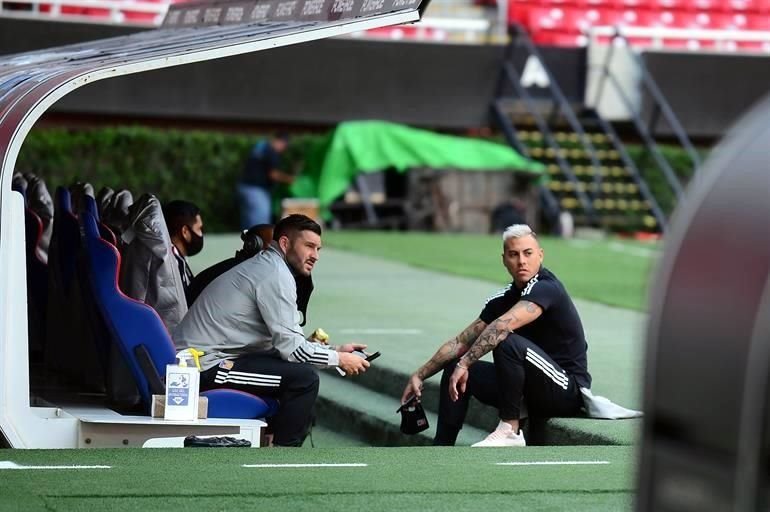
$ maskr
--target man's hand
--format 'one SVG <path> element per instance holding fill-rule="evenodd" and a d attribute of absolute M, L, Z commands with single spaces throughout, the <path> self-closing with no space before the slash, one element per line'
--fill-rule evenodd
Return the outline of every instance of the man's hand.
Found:
<path fill-rule="evenodd" d="M 271 169 L 269 173 L 270 179 L 274 182 L 290 185 L 295 181 L 295 176 L 291 174 L 282 171 L 278 169 Z"/>
<path fill-rule="evenodd" d="M 449 395 L 452 401 L 457 401 L 461 395 L 465 393 L 468 379 L 468 369 L 458 364 L 455 369 L 450 379 L 449 386 Z"/>
<path fill-rule="evenodd" d="M 350 353 L 350 352 L 359 351 L 363 352 L 367 348 L 367 344 L 351 343 L 341 345 L 335 349 L 339 352 Z"/>
<path fill-rule="evenodd" d="M 413 395 L 417 397 L 418 399 L 421 398 L 421 393 L 423 386 L 423 380 L 418 377 L 417 374 L 413 374 L 409 379 L 409 381 L 403 392 L 401 399 L 402 404 L 406 402 Z"/>
<path fill-rule="evenodd" d="M 346 352 L 339 352 L 339 367 L 348 375 L 356 375 L 360 373 L 364 373 L 370 365 L 370 363 L 357 355 Z"/>

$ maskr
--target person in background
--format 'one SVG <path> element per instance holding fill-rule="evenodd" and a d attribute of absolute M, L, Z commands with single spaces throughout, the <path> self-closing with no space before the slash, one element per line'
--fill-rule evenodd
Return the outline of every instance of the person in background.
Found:
<path fill-rule="evenodd" d="M 199 208 L 193 203 L 182 200 L 174 200 L 163 206 L 163 213 L 172 244 L 172 251 L 177 262 L 185 293 L 188 308 L 192 303 L 189 292 L 194 276 L 187 261 L 188 257 L 195 256 L 202 250 L 204 242 L 203 223 Z"/>
<path fill-rule="evenodd" d="M 188 295 L 190 305 L 192 305 L 206 287 L 219 276 L 245 260 L 254 256 L 269 246 L 272 240 L 273 232 L 273 226 L 269 224 L 259 224 L 241 232 L 241 238 L 243 245 L 241 249 L 236 251 L 235 256 L 224 260 L 204 270 L 195 276 L 190 286 Z"/>
<path fill-rule="evenodd" d="M 277 134 L 268 140 L 261 140 L 253 146 L 246 161 L 241 179 L 237 185 L 237 193 L 240 211 L 241 229 L 245 230 L 254 225 L 272 223 L 272 192 L 275 184 L 291 184 L 295 177 L 281 170 L 281 155 L 286 151 L 289 142 L 287 134 Z"/>

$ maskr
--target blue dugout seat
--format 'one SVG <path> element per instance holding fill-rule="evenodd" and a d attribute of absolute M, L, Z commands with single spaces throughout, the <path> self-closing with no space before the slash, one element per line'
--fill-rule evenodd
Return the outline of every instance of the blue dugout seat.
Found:
<path fill-rule="evenodd" d="M 116 248 L 101 237 L 96 220 L 90 212 L 84 211 L 80 217 L 84 238 L 87 266 L 87 275 L 97 307 L 101 313 L 112 342 L 121 352 L 129 368 L 140 394 L 146 414 L 150 412 L 153 394 L 165 394 L 163 377 L 167 365 L 175 362 L 176 351 L 167 329 L 155 310 L 142 302 L 132 299 L 121 292 L 118 286 L 121 258 Z M 236 390 L 218 389 L 200 393 L 208 398 L 208 416 L 214 418 L 258 419 L 271 416 L 277 411 L 278 403 L 272 399 L 265 399 Z"/>

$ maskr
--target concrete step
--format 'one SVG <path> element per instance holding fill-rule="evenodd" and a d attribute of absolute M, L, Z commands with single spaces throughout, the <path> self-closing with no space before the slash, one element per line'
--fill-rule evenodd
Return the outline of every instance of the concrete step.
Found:
<path fill-rule="evenodd" d="M 417 435 L 405 435 L 400 432 L 401 415 L 396 412 L 400 405 L 399 399 L 363 386 L 351 379 L 345 379 L 330 375 L 328 372 L 321 372 L 321 387 L 316 407 L 316 422 L 324 428 L 342 434 L 357 437 L 372 446 L 414 446 L 431 444 L 437 422 L 437 416 L 432 410 L 425 410 L 431 428 Z M 457 444 L 467 446 L 484 438 L 489 432 L 467 425 L 460 433 Z"/>
<path fill-rule="evenodd" d="M 316 424 L 312 429 L 310 434 L 306 439 L 303 448 L 329 448 L 352 447 L 363 447 L 368 446 L 368 443 L 356 436 L 346 433 L 341 433 L 323 426 Z"/>
<path fill-rule="evenodd" d="M 409 375 L 398 370 L 374 363 L 366 373 L 354 379 L 345 379 L 323 371 L 319 410 L 329 410 L 331 414 L 348 414 L 339 408 L 348 406 L 338 404 L 339 396 L 357 394 L 361 400 L 360 410 L 353 409 L 352 413 L 357 416 L 362 409 L 368 413 L 375 411 L 376 418 L 395 421 L 394 425 L 389 425 L 387 433 L 361 435 L 361 431 L 371 428 L 382 428 L 379 422 L 369 418 L 346 418 L 350 423 L 342 430 L 350 435 L 358 435 L 377 446 L 392 446 L 415 445 L 429 444 L 435 430 L 439 400 L 440 373 L 424 383 L 422 400 L 431 428 L 425 432 L 430 435 L 406 436 L 399 431 L 400 415 L 394 414 Z M 642 420 L 625 420 L 611 421 L 582 418 L 554 418 L 546 421 L 536 420 L 522 423 L 529 443 L 533 445 L 626 445 L 637 439 Z M 458 445 L 472 444 L 494 429 L 498 422 L 497 410 L 472 399 L 466 419 L 466 424 L 458 439 Z M 376 413 L 374 404 L 384 403 L 383 399 L 388 401 L 390 408 L 382 410 L 382 414 Z M 319 412 L 319 423 L 327 425 Z"/>
<path fill-rule="evenodd" d="M 410 374 L 374 362 L 365 374 L 350 381 L 369 390 L 385 395 L 399 401 Z M 466 424 L 489 433 L 498 423 L 497 410 L 472 400 L 466 420 Z M 433 413 L 438 413 L 441 373 L 426 381 L 421 400 L 424 408 Z"/>

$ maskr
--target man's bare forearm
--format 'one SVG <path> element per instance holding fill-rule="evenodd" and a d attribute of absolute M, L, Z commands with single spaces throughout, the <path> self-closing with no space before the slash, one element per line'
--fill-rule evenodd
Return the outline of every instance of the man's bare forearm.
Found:
<path fill-rule="evenodd" d="M 487 353 L 492 350 L 509 335 L 511 331 L 508 326 L 509 322 L 501 318 L 491 323 L 481 334 L 474 344 L 472 345 L 463 358 L 462 363 L 467 366 L 469 366 L 477 361 Z"/>
<path fill-rule="evenodd" d="M 524 300 L 515 304 L 512 309 L 487 326 L 463 357 L 461 363 L 466 366 L 470 366 L 486 354 L 491 351 L 504 340 L 516 329 L 534 320 L 542 314 L 542 309 L 538 305 L 528 301 Z"/>
<path fill-rule="evenodd" d="M 478 319 L 467 328 L 455 337 L 445 342 L 429 360 L 417 370 L 416 374 L 420 379 L 424 380 L 434 375 L 443 368 L 446 363 L 460 357 L 467 352 L 469 347 L 486 327 L 486 323 Z"/>

